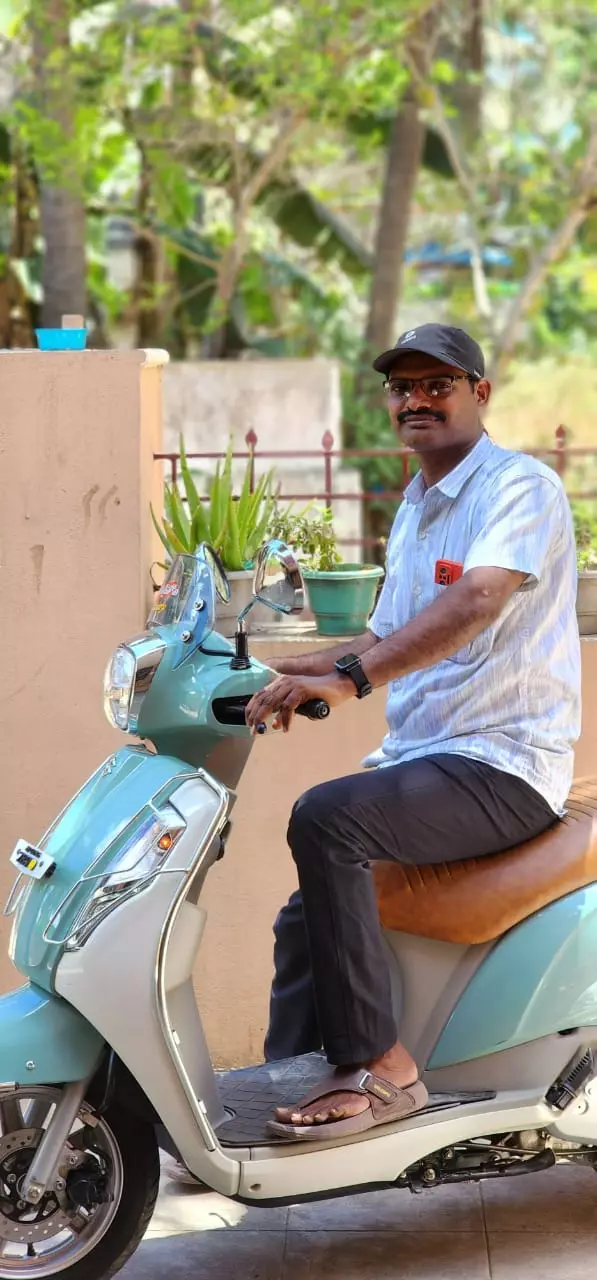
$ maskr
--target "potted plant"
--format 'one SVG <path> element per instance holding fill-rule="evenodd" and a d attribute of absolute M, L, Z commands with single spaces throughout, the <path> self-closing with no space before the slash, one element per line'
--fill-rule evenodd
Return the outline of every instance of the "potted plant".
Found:
<path fill-rule="evenodd" d="M 284 510 L 276 509 L 269 526 L 269 536 L 281 538 L 296 550 L 306 584 L 310 607 L 316 619 L 318 633 L 325 636 L 360 635 L 365 629 L 374 605 L 379 581 L 384 571 L 380 566 L 344 562 L 339 553 L 333 528 L 331 511 L 327 509 L 311 514 L 313 508 L 309 505 L 298 514 L 289 509 Z"/>
<path fill-rule="evenodd" d="M 218 630 L 227 637 L 235 634 L 237 616 L 252 598 L 252 566 L 257 553 L 265 538 L 275 505 L 273 490 L 273 470 L 264 475 L 252 490 L 253 459 L 248 459 L 239 495 L 235 495 L 232 477 L 232 446 L 230 442 L 223 465 L 219 461 L 214 476 L 209 479 L 207 499 L 201 498 L 190 470 L 182 438 L 180 442 L 180 467 L 183 491 L 176 484 L 164 486 L 164 515 L 160 521 L 151 507 L 151 514 L 155 527 L 170 560 L 178 554 L 194 554 L 201 543 L 208 542 L 219 555 L 230 582 L 231 596 L 229 604 L 217 603 L 216 618 Z"/>
<path fill-rule="evenodd" d="M 591 504 L 574 504 L 573 514 L 577 555 L 578 581 L 576 609 L 580 635 L 597 635 L 597 517 Z"/>

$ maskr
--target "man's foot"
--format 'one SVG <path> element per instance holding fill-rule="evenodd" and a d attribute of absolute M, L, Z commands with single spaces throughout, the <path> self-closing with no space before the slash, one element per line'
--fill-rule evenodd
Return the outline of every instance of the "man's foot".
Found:
<path fill-rule="evenodd" d="M 346 1119 L 356 1116 L 370 1109 L 370 1099 L 361 1093 L 343 1091 L 340 1087 L 339 1091 L 299 1109 L 293 1108 L 276 1108 L 276 1118 L 279 1122 L 296 1126 L 313 1126 Z M 381 1057 L 363 1065 L 363 1071 L 368 1071 L 400 1089 L 406 1089 L 418 1080 L 418 1070 L 414 1061 L 401 1045 L 397 1044 Z"/>

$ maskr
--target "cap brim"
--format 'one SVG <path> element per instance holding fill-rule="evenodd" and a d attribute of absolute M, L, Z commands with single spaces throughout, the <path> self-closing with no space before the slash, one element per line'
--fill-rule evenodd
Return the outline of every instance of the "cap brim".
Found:
<path fill-rule="evenodd" d="M 396 363 L 402 358 L 414 353 L 427 355 L 462 371 L 468 374 L 470 371 L 461 363 L 453 358 L 452 354 L 437 348 L 432 349 L 431 345 L 409 343 L 403 347 L 391 349 L 381 354 L 373 363 L 373 368 L 378 372 L 388 375 Z"/>

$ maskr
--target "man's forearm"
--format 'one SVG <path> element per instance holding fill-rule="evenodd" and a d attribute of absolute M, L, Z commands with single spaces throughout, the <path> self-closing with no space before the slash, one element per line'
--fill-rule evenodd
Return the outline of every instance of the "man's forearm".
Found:
<path fill-rule="evenodd" d="M 498 617 L 510 592 L 501 589 L 494 591 L 480 587 L 472 575 L 464 575 L 458 582 L 447 588 L 446 592 L 390 637 L 380 642 L 363 660 L 363 669 L 373 687 L 380 687 L 414 671 L 432 666 L 453 655 L 461 648 L 472 641 Z M 525 575 L 514 575 L 522 581 Z"/>
<path fill-rule="evenodd" d="M 343 644 L 305 654 L 288 657 L 274 657 L 268 662 L 269 666 L 282 675 L 322 676 L 333 672 L 335 661 L 349 652 L 359 656 L 368 652 L 380 643 L 377 637 L 370 630 L 353 639 L 346 640 Z"/>

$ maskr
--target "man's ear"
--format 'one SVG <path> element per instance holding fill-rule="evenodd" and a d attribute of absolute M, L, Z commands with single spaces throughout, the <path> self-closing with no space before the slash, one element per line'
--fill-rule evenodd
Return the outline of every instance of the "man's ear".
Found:
<path fill-rule="evenodd" d="M 491 395 L 492 389 L 490 381 L 484 378 L 477 383 L 475 387 L 475 395 L 477 402 L 480 406 L 486 406 L 488 403 Z"/>

